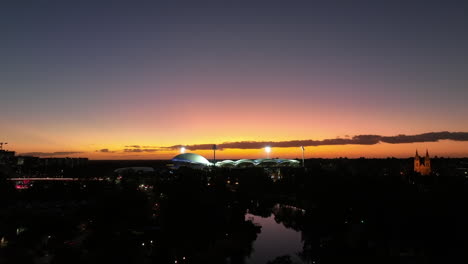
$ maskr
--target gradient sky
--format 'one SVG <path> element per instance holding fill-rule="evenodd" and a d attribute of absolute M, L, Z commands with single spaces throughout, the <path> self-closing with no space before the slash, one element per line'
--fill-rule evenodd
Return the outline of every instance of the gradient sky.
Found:
<path fill-rule="evenodd" d="M 164 146 L 245 141 L 317 140 L 365 134 L 374 134 L 388 136 L 443 131 L 468 132 L 468 96 L 468 1 L 252 1 L 65 1 L 7 1 L 0 3 L 0 125 L 0 141 L 9 141 L 9 148 L 20 153 L 42 152 L 44 156 L 86 156 L 94 159 L 169 158 L 177 151 L 123 152 L 127 145 Z M 442 156 L 468 156 L 468 142 L 444 141 L 435 143 L 322 146 L 307 149 L 307 157 L 365 157 L 412 156 L 416 147 L 422 152 L 428 147 L 432 154 Z M 261 149 L 246 150 L 226 149 L 219 152 L 220 158 L 253 157 L 265 156 Z M 298 157 L 301 153 L 296 149 L 274 149 L 274 157 Z"/>

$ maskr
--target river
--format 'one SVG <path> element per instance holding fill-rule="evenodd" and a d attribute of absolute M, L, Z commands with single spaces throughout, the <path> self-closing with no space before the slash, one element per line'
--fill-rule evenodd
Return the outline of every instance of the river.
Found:
<path fill-rule="evenodd" d="M 303 247 L 303 242 L 301 238 L 301 233 L 292 229 L 287 228 L 282 224 L 276 222 L 274 214 L 272 214 L 268 217 L 263 217 L 254 215 L 249 213 L 245 215 L 246 220 L 250 220 L 255 224 L 261 226 L 261 232 L 253 244 L 253 251 L 246 261 L 247 264 L 263 264 L 275 259 L 277 257 L 287 255 L 291 256 L 292 262 L 300 264 L 305 263 L 299 258 L 297 253 L 301 251 Z"/>

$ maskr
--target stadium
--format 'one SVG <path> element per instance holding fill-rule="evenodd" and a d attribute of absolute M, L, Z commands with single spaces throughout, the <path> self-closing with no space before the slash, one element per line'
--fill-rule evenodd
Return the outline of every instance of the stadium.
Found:
<path fill-rule="evenodd" d="M 194 153 L 185 153 L 175 156 L 172 160 L 173 166 L 174 168 L 187 167 L 200 169 L 213 167 L 224 168 L 241 168 L 260 167 L 265 168 L 288 167 L 299 167 L 301 163 L 297 160 L 293 159 L 250 159 L 228 160 L 223 160 L 214 162 L 210 162 L 209 160 L 202 156 Z"/>

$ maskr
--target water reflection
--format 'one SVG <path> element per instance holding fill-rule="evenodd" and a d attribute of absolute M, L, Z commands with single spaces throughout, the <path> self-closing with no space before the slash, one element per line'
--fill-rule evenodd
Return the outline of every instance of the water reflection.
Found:
<path fill-rule="evenodd" d="M 285 206 L 279 205 L 275 205 L 268 216 L 260 216 L 249 213 L 245 214 L 245 219 L 251 221 L 256 225 L 261 226 L 261 232 L 253 244 L 253 251 L 249 258 L 247 258 L 246 263 L 250 264 L 259 263 L 266 263 L 273 260 L 278 257 L 287 255 L 291 256 L 292 263 L 305 263 L 300 259 L 298 255 L 303 249 L 302 235 L 294 221 L 283 221 L 286 219 L 290 220 L 295 218 L 284 217 L 285 215 L 294 214 L 303 214 L 303 210 L 294 210 Z"/>

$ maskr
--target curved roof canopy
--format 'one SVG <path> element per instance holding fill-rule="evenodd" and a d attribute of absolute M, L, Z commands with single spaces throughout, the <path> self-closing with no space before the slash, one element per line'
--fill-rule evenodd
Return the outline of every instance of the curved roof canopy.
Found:
<path fill-rule="evenodd" d="M 251 167 L 255 166 L 255 162 L 253 160 L 247 159 L 241 159 L 234 162 L 234 163 L 236 167 Z"/>
<path fill-rule="evenodd" d="M 212 165 L 207 159 L 200 155 L 192 153 L 183 153 L 185 154 L 180 154 L 174 157 L 172 160 L 175 163 L 181 163 L 197 165 L 202 165 L 207 166 Z"/>
<path fill-rule="evenodd" d="M 260 159 L 255 161 L 257 166 L 273 166 L 278 164 L 279 163 L 278 160 L 272 159 Z"/>
<path fill-rule="evenodd" d="M 224 160 L 219 162 L 218 163 L 217 161 L 216 166 L 221 167 L 235 167 L 235 162 L 231 160 Z"/>
<path fill-rule="evenodd" d="M 200 155 L 192 153 L 183 153 L 185 154 L 180 154 L 174 157 L 172 161 L 175 165 L 176 169 L 181 166 L 185 166 L 195 168 L 202 168 L 208 166 L 214 166 L 224 168 L 236 168 L 259 167 L 288 167 L 290 166 L 295 167 L 300 165 L 300 162 L 296 160 L 284 159 L 258 159 L 254 160 L 250 159 L 241 159 L 236 161 L 228 160 L 219 161 L 214 164 L 210 162 L 204 157 Z"/>

